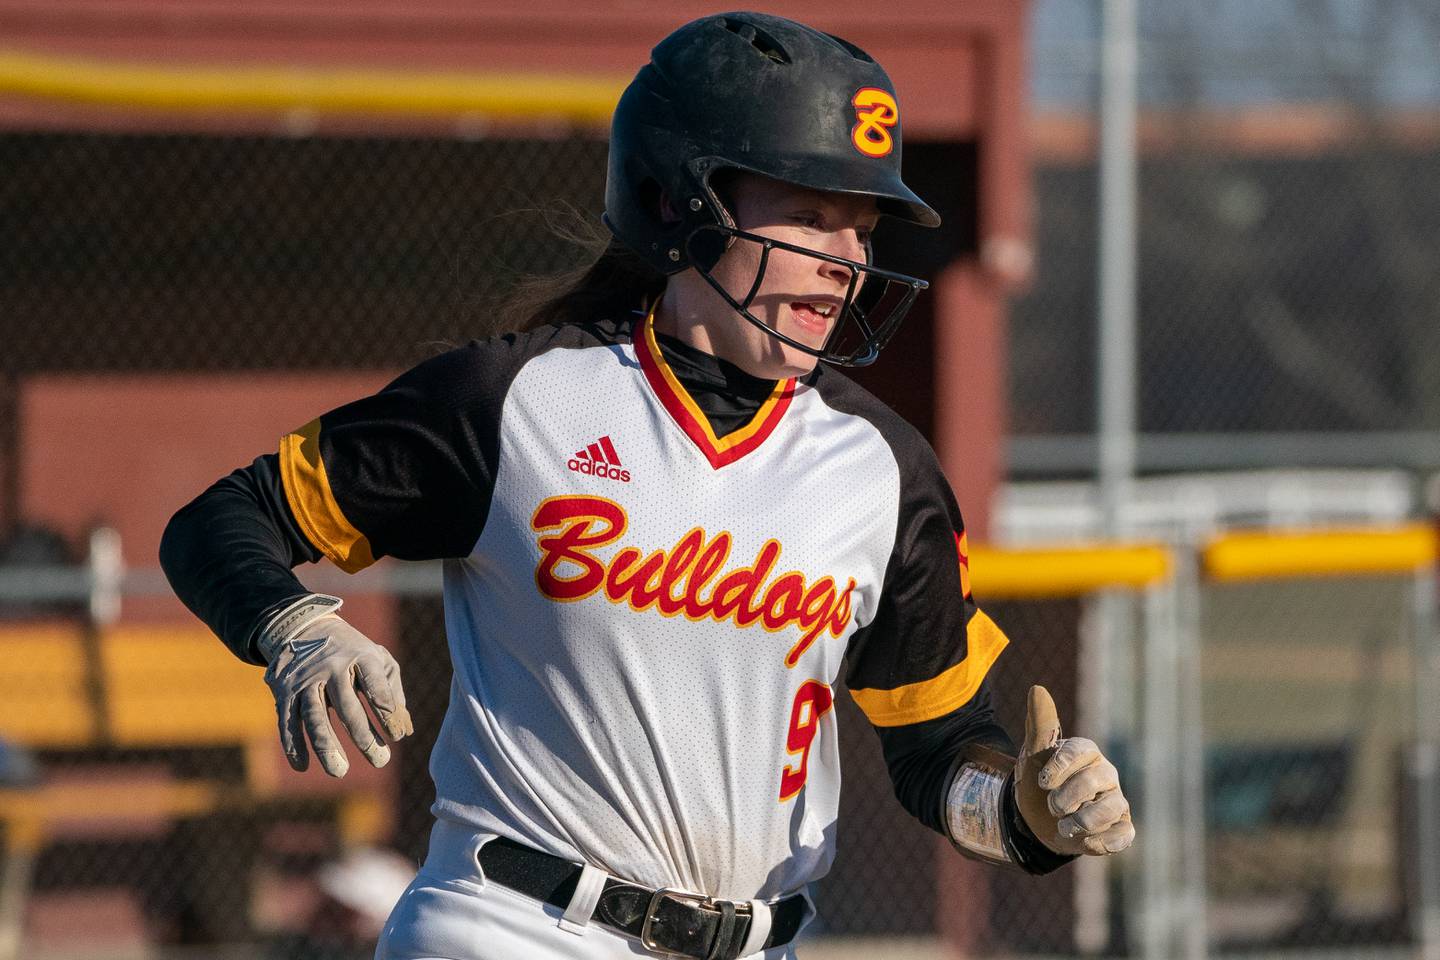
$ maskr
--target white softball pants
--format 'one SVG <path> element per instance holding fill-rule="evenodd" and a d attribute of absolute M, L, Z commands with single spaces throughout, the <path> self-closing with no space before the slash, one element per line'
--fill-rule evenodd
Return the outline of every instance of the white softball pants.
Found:
<path fill-rule="evenodd" d="M 417 876 L 393 908 L 378 944 L 375 960 L 624 960 L 656 956 L 636 940 L 595 921 L 579 922 L 564 918 L 564 911 L 496 883 L 487 883 L 476 856 L 482 846 L 495 837 L 440 819 L 432 830 L 428 855 Z M 796 960 L 792 945 L 752 954 L 745 960 Z"/>

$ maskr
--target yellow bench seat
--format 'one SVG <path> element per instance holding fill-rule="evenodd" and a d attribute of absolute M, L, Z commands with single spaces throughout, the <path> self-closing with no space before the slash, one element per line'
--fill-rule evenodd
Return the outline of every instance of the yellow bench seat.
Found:
<path fill-rule="evenodd" d="M 228 745 L 274 737 L 276 723 L 273 702 L 257 667 L 239 661 L 207 631 L 193 627 L 125 625 L 102 630 L 98 637 L 99 669 L 91 669 L 83 629 L 73 624 L 17 624 L 0 627 L 0 689 L 5 691 L 8 708 L 0 712 L 0 735 L 35 748 L 77 748 L 102 745 L 130 747 Z"/>

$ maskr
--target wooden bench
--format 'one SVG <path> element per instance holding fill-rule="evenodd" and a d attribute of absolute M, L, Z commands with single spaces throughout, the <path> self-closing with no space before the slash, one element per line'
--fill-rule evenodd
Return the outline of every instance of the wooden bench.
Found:
<path fill-rule="evenodd" d="M 377 842 L 384 828 L 385 812 L 376 793 L 359 788 L 320 796 L 289 796 L 280 784 L 274 702 L 256 667 L 240 662 L 202 627 L 119 625 L 100 629 L 71 622 L 0 624 L 0 736 L 47 755 L 95 756 L 104 775 L 90 779 L 42 781 L 38 786 L 0 789 L 0 823 L 4 829 L 4 865 L 0 880 L 0 960 L 18 956 L 21 923 L 35 857 L 48 841 L 80 825 L 120 828 L 139 823 L 172 823 L 223 814 L 268 813 L 280 817 L 298 807 L 324 807 L 341 845 Z M 199 751 L 233 751 L 237 760 L 197 774 L 184 760 Z M 171 768 L 126 759 L 140 754 L 179 761 Z"/>

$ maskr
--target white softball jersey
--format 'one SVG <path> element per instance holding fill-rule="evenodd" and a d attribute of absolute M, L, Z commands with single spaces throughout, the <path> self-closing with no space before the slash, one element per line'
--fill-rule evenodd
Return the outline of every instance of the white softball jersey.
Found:
<path fill-rule="evenodd" d="M 963 523 L 931 450 L 917 432 L 876 399 L 830 368 L 775 384 L 748 423 L 719 437 L 667 361 L 647 317 L 631 321 L 553 326 L 471 344 L 419 365 L 379 393 L 326 414 L 282 440 L 280 463 L 287 501 L 306 538 L 343 569 L 357 570 L 381 556 L 444 559 L 444 608 L 454 675 L 446 718 L 431 758 L 437 817 L 513 839 L 634 882 L 739 900 L 784 896 L 823 876 L 832 861 L 841 777 L 833 698 L 841 670 L 857 704 L 878 728 L 924 723 L 965 708 L 1007 640 L 970 600 Z"/>

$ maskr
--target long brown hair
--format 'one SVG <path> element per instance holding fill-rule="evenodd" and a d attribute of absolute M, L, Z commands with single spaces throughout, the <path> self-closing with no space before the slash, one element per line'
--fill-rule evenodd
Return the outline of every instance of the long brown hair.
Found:
<path fill-rule="evenodd" d="M 499 330 L 526 330 L 550 323 L 569 323 L 605 319 L 620 319 L 654 300 L 667 284 L 665 276 L 609 234 L 608 229 L 571 209 L 562 215 L 547 216 L 548 226 L 555 238 L 577 246 L 588 255 L 579 266 L 554 274 L 522 277 L 499 311 Z"/>

